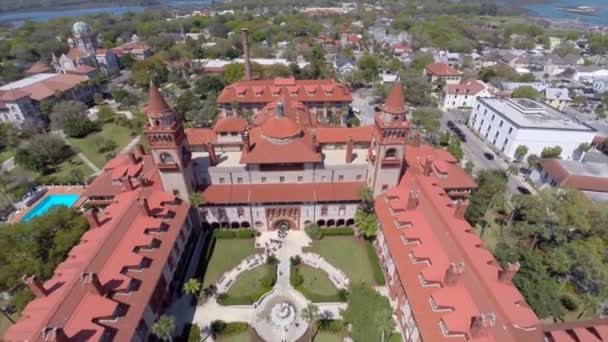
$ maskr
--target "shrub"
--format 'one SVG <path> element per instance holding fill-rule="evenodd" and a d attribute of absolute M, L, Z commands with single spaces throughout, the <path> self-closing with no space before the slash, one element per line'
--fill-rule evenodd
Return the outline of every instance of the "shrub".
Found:
<path fill-rule="evenodd" d="M 190 331 L 188 337 L 188 342 L 200 342 L 201 340 L 201 331 L 198 325 L 196 324 L 192 324 L 190 328 Z"/>
<path fill-rule="evenodd" d="M 65 122 L 63 129 L 67 136 L 74 138 L 81 138 L 87 135 L 96 129 L 97 129 L 97 125 L 93 122 L 83 115 L 84 116 L 77 116 Z"/>
<path fill-rule="evenodd" d="M 224 321 L 220 320 L 216 320 L 211 323 L 211 329 L 214 334 L 221 335 L 225 329 L 227 324 Z"/>
<path fill-rule="evenodd" d="M 348 297 L 348 290 L 344 289 L 339 289 L 338 292 L 338 297 L 340 302 L 346 302 Z"/>
<path fill-rule="evenodd" d="M 318 240 L 322 238 L 323 234 L 320 227 L 318 225 L 314 224 L 309 224 L 305 226 L 305 231 L 310 238 L 314 240 Z"/>
<path fill-rule="evenodd" d="M 290 261 L 291 265 L 296 266 L 300 264 L 301 262 L 301 257 L 299 255 L 295 255 L 290 258 Z"/>
<path fill-rule="evenodd" d="M 337 228 L 325 228 L 321 231 L 323 236 L 350 236 L 354 235 L 354 230 L 350 228 L 344 227 L 339 227 Z"/>
<path fill-rule="evenodd" d="M 562 305 L 569 311 L 576 311 L 578 308 L 578 304 L 576 299 L 573 295 L 566 293 L 565 293 L 561 295 L 560 300 Z"/>
<path fill-rule="evenodd" d="M 292 286 L 296 288 L 303 284 L 304 280 L 303 277 L 299 271 L 299 267 L 293 267 L 291 268 L 290 277 L 290 282 Z"/>
<path fill-rule="evenodd" d="M 268 255 L 266 259 L 266 263 L 269 265 L 275 265 L 279 262 L 275 255 Z"/>
<path fill-rule="evenodd" d="M 367 246 L 367 251 L 371 266 L 372 266 L 374 280 L 377 285 L 384 285 L 385 283 L 384 275 L 383 273 L 377 257 L 376 252 L 372 243 L 368 243 Z"/>
<path fill-rule="evenodd" d="M 319 330 L 323 331 L 330 332 L 337 334 L 341 332 L 344 328 L 344 322 L 341 320 L 325 320 L 321 319 L 318 324 Z"/>

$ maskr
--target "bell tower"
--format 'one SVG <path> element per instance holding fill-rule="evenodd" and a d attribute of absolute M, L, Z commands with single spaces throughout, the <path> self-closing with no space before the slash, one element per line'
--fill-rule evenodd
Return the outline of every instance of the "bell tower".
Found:
<path fill-rule="evenodd" d="M 149 90 L 149 102 L 145 109 L 148 121 L 144 129 L 144 134 L 151 151 L 152 156 L 159 173 L 164 190 L 172 193 L 187 201 L 197 186 L 191 163 L 191 154 L 184 130 L 182 121 L 169 106 L 157 88 L 151 83 Z"/>
<path fill-rule="evenodd" d="M 385 190 L 398 184 L 403 170 L 405 148 L 406 146 L 406 139 L 410 125 L 406 117 L 407 109 L 401 83 L 397 83 L 392 89 L 381 110 L 375 114 L 372 140 L 368 154 L 368 185 L 372 190 L 375 197 Z"/>

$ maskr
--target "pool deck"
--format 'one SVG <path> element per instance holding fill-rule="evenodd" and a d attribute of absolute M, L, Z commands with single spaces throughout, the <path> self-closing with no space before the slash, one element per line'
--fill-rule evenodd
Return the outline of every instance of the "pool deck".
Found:
<path fill-rule="evenodd" d="M 18 211 L 9 222 L 12 223 L 18 223 L 28 212 L 49 195 L 60 194 L 74 194 L 81 195 L 86 188 L 82 186 L 73 185 L 75 186 L 46 186 L 47 192 L 41 197 L 27 208 L 23 210 Z M 83 204 L 85 199 L 83 197 L 79 197 L 79 199 L 71 206 L 78 208 Z"/>

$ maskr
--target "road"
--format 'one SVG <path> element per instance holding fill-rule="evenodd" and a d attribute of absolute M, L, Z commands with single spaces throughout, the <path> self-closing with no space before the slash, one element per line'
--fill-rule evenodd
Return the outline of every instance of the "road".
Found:
<path fill-rule="evenodd" d="M 486 143 L 479 138 L 464 124 L 468 117 L 468 112 L 464 111 L 445 111 L 441 121 L 441 128 L 448 131 L 447 122 L 451 119 L 466 135 L 467 141 L 461 144 L 464 154 L 464 160 L 471 161 L 475 164 L 474 171 L 475 174 L 481 170 L 496 169 L 507 170 L 510 164 L 495 154 Z M 507 190 L 513 194 L 519 194 L 518 187 L 523 187 L 534 193 L 535 191 L 524 179 L 521 175 L 510 175 L 507 184 Z M 484 155 L 487 151 L 496 157 L 492 160 L 488 160 Z"/>

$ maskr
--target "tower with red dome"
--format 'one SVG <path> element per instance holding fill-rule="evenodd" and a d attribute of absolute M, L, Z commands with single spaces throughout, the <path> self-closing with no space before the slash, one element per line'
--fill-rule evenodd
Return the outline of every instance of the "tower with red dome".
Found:
<path fill-rule="evenodd" d="M 171 192 L 187 201 L 190 195 L 197 187 L 191 163 L 191 154 L 184 130 L 182 121 L 169 106 L 157 88 L 151 84 L 149 90 L 149 101 L 145 111 L 148 121 L 144 129 L 144 134 L 160 176 L 165 191 Z"/>
<path fill-rule="evenodd" d="M 374 121 L 372 139 L 368 156 L 368 177 L 367 182 L 369 186 L 373 191 L 375 197 L 385 190 L 398 184 L 400 178 L 403 171 L 404 157 L 408 132 L 410 126 L 406 116 L 408 110 L 406 105 L 401 83 L 397 83 L 392 89 L 380 111 L 375 114 Z"/>

